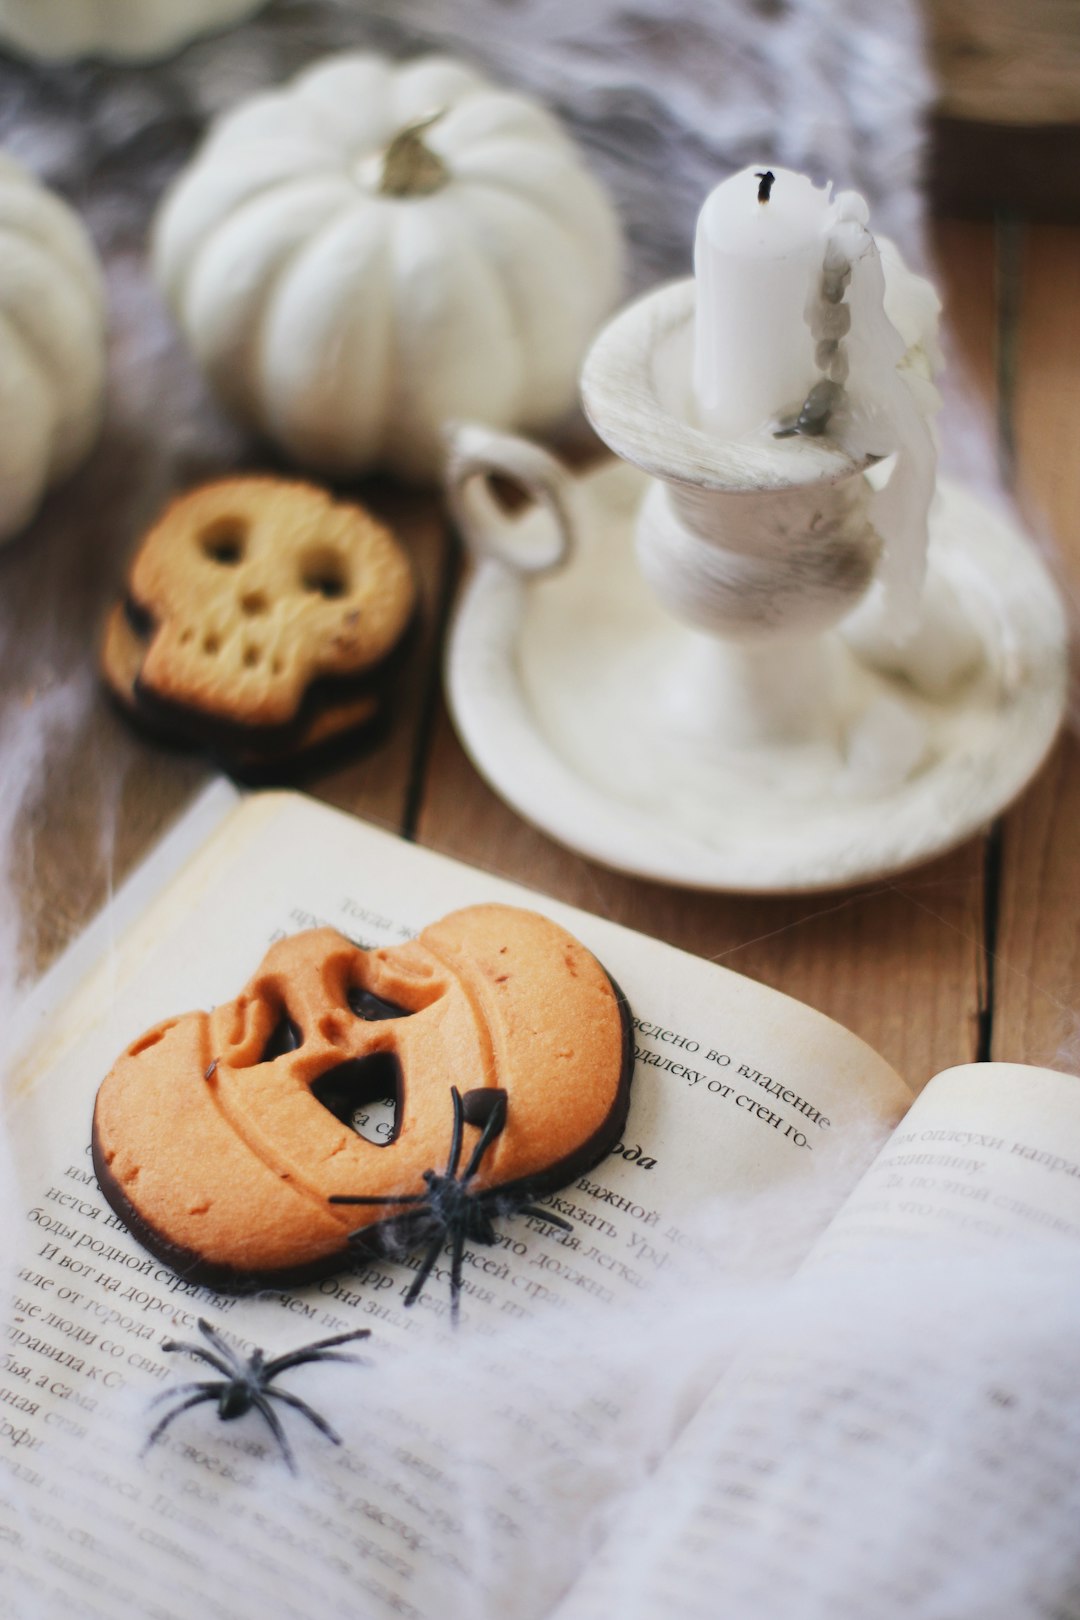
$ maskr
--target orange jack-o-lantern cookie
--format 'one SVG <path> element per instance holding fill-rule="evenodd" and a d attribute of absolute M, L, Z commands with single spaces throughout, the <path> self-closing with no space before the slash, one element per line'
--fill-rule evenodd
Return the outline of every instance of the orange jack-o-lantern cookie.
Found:
<path fill-rule="evenodd" d="M 94 1166 L 107 1199 L 141 1242 L 185 1275 L 218 1287 L 250 1287 L 295 1280 L 334 1268 L 349 1256 L 351 1234 L 377 1249 L 450 1161 L 456 1119 L 466 1162 L 488 1126 L 483 1154 L 470 1180 L 472 1193 L 527 1198 L 561 1185 L 604 1155 L 619 1137 L 626 1116 L 632 1063 L 628 1009 L 599 963 L 572 935 L 538 913 L 486 904 L 452 913 L 403 945 L 365 951 L 327 927 L 274 944 L 241 996 L 209 1013 L 193 1012 L 153 1027 L 126 1050 L 98 1090 L 93 1137 Z M 367 1140 L 350 1125 L 356 1110 L 391 1093 L 396 1101 L 393 1136 L 384 1144 Z M 341 1197 L 371 1199 L 371 1203 L 332 1203 Z"/>

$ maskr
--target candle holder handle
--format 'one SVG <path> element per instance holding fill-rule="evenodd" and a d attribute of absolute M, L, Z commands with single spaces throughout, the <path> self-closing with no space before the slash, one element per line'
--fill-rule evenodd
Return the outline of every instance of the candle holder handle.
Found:
<path fill-rule="evenodd" d="M 445 485 L 451 516 L 465 544 L 476 557 L 499 561 L 526 578 L 540 576 L 562 567 L 573 554 L 580 526 L 579 498 L 574 476 L 554 457 L 531 441 L 475 423 L 450 423 L 443 429 L 446 448 Z M 529 509 L 529 522 L 500 503 L 495 491 L 499 480 L 517 492 Z"/>

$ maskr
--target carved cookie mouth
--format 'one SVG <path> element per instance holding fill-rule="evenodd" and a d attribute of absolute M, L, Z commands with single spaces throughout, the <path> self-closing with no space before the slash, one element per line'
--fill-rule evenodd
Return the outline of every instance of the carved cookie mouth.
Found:
<path fill-rule="evenodd" d="M 241 996 L 214 1011 L 169 1021 L 130 1046 L 102 1085 L 94 1117 L 94 1162 L 105 1196 L 139 1241 L 185 1277 L 223 1289 L 248 1289 L 299 1281 L 341 1267 L 359 1249 L 398 1251 L 402 1222 L 382 1208 L 362 1212 L 329 1204 L 330 1197 L 361 1193 L 383 1199 L 423 1189 L 425 1173 L 446 1163 L 451 1089 L 502 1088 L 508 1097 L 507 1124 L 477 1177 L 477 1190 L 535 1197 L 553 1190 L 603 1157 L 624 1129 L 633 1061 L 630 1014 L 624 998 L 585 948 L 546 919 L 500 907 L 476 907 L 445 919 L 405 946 L 368 954 L 328 929 L 279 943 Z M 352 1112 L 393 1086 L 395 1127 L 383 1143 L 356 1133 Z M 535 962 L 538 942 L 557 971 L 548 983 Z M 511 929 L 512 946 L 496 945 L 498 926 Z"/>

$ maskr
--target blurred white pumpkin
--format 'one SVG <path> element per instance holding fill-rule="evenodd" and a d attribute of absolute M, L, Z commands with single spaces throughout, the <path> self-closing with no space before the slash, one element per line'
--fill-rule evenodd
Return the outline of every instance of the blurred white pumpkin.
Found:
<path fill-rule="evenodd" d="M 80 221 L 68 206 L 0 152 L 0 541 L 9 538 L 29 521 L 48 486 L 67 475 L 88 452 L 100 427 L 105 377 L 105 309 L 102 277 L 92 244 Z"/>
<path fill-rule="evenodd" d="M 0 0 L 0 45 L 10 45 L 20 52 L 56 61 L 90 57 L 135 60 L 152 60 L 169 54 L 199 34 L 226 27 L 257 10 L 266 0 Z"/>
<path fill-rule="evenodd" d="M 318 63 L 281 90 L 256 97 L 221 120 L 165 199 L 155 224 L 153 255 L 157 277 L 197 358 L 223 402 L 305 464 L 340 476 L 377 464 L 410 478 L 432 477 L 442 461 L 441 425 L 455 416 L 533 432 L 552 425 L 572 410 L 583 349 L 618 294 L 621 235 L 610 203 L 551 114 L 520 95 L 497 90 L 471 70 L 449 59 L 425 58 L 400 67 L 372 55 L 343 54 Z"/>

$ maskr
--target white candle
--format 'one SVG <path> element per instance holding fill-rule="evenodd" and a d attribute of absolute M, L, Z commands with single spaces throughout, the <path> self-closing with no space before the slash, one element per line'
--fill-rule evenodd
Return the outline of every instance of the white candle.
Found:
<path fill-rule="evenodd" d="M 881 573 L 899 636 L 911 626 L 917 607 L 928 538 L 928 515 L 935 484 L 936 448 L 929 419 L 938 400 L 928 375 L 936 360 L 936 296 L 926 282 L 910 273 L 890 243 L 888 293 L 881 256 L 868 227 L 865 201 L 852 191 L 836 196 L 792 171 L 743 170 L 714 190 L 700 212 L 695 249 L 696 297 L 693 380 L 699 420 L 719 437 L 734 439 L 772 434 L 804 412 L 799 431 L 828 432 L 854 453 L 896 458 L 888 483 L 874 498 L 872 516 L 885 545 Z M 920 327 L 922 374 L 911 365 L 915 326 Z"/>
<path fill-rule="evenodd" d="M 697 291 L 693 386 L 702 423 L 724 438 L 737 438 L 758 431 L 787 412 L 798 410 L 819 374 L 807 314 L 808 303 L 819 296 L 826 237 L 836 217 L 830 191 L 787 169 L 776 169 L 771 185 L 761 180 L 762 166 L 735 175 L 711 192 L 699 215 L 695 251 Z"/>

